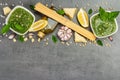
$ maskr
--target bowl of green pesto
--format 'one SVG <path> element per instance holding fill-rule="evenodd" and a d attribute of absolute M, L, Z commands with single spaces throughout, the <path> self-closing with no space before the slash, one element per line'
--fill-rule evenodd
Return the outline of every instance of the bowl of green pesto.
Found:
<path fill-rule="evenodd" d="M 90 16 L 90 25 L 92 30 L 94 34 L 97 38 L 105 38 L 110 36 L 114 34 L 118 31 L 118 26 L 116 18 L 118 16 L 119 12 L 120 11 L 116 11 L 110 12 L 112 11 L 106 11 L 102 8 L 100 6 L 99 13 L 94 14 L 91 18 Z"/>
<path fill-rule="evenodd" d="M 17 34 L 19 35 L 23 35 L 27 33 L 31 26 L 34 22 L 35 20 L 35 16 L 31 13 L 33 12 L 31 12 L 27 9 L 22 6 L 16 6 L 10 13 L 7 17 L 6 20 L 6 24 L 10 24 L 10 30 L 11 30 Z"/>

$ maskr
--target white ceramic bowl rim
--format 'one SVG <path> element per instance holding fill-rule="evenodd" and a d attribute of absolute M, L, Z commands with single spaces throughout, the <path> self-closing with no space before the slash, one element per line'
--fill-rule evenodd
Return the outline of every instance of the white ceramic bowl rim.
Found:
<path fill-rule="evenodd" d="M 35 19 L 35 17 L 31 11 L 30 11 L 26 8 L 22 6 L 19 6 L 19 5 L 15 7 L 9 14 L 6 19 L 6 24 L 8 24 L 8 21 L 11 15 L 17 8 L 21 8 L 25 10 L 31 14 L 33 18 L 33 20 L 32 25 L 34 23 Z M 28 32 L 30 28 L 24 33 L 22 34 L 16 31 L 11 28 L 9 29 L 19 35 L 24 35 Z M 31 27 L 31 26 L 30 25 L 30 27 Z"/>
<path fill-rule="evenodd" d="M 90 17 L 90 25 L 94 35 L 98 38 L 105 38 L 111 36 L 117 32 L 118 30 L 118 24 L 116 19 L 114 19 L 115 21 L 116 26 L 116 30 L 112 33 L 108 35 L 100 37 L 101 36 L 97 36 L 92 26 L 92 18 L 100 13 L 97 13 L 95 14 L 94 15 Z M 109 10 L 108 12 L 110 12 Z"/>

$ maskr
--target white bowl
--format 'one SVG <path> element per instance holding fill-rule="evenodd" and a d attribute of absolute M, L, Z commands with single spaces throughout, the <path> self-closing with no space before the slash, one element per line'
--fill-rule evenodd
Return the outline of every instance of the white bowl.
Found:
<path fill-rule="evenodd" d="M 32 25 L 34 23 L 35 19 L 35 17 L 32 12 L 25 8 L 26 7 L 21 6 L 17 6 L 13 9 L 12 10 L 9 14 L 6 19 L 6 24 L 8 24 L 8 21 L 11 15 L 17 8 L 21 8 L 25 10 L 32 15 L 33 19 Z M 22 34 L 18 32 L 17 32 L 13 29 L 11 28 L 9 29 L 19 35 L 25 35 L 27 33 L 31 26 L 30 26 L 28 30 L 24 33 Z"/>
<path fill-rule="evenodd" d="M 116 19 L 114 19 L 115 21 L 116 26 L 116 30 L 110 34 L 105 36 L 100 37 L 102 36 L 97 36 L 92 26 L 92 18 L 99 14 L 100 13 L 98 13 L 94 14 L 94 15 L 90 17 L 90 25 L 94 35 L 98 38 L 105 38 L 111 36 L 117 32 L 118 30 L 118 24 Z M 109 10 L 108 12 L 110 12 Z"/>

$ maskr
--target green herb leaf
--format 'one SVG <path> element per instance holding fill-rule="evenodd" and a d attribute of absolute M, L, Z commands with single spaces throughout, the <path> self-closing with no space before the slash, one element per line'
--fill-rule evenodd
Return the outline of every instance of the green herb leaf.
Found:
<path fill-rule="evenodd" d="M 52 35 L 52 41 L 55 43 L 58 41 L 56 36 L 54 35 Z"/>
<path fill-rule="evenodd" d="M 113 20 L 114 19 L 119 15 L 120 11 L 114 11 L 109 13 L 109 18 L 108 16 L 109 20 Z"/>
<path fill-rule="evenodd" d="M 106 21 L 108 18 L 107 19 L 108 13 L 106 13 L 104 9 L 101 7 L 99 9 L 99 13 L 101 20 Z"/>
<path fill-rule="evenodd" d="M 100 6 L 99 11 L 100 19 L 103 21 L 109 21 L 114 19 L 119 15 L 120 11 L 107 12 L 101 7 Z"/>
<path fill-rule="evenodd" d="M 24 30 L 24 27 L 20 26 L 22 25 L 17 24 L 15 25 L 14 25 L 16 29 L 20 31 Z"/>
<path fill-rule="evenodd" d="M 31 8 L 29 9 L 36 10 L 34 8 L 36 7 L 33 5 L 28 6 Z"/>
<path fill-rule="evenodd" d="M 97 40 L 97 44 L 101 46 L 103 46 L 103 42 L 101 40 Z"/>
<path fill-rule="evenodd" d="M 106 12 L 105 11 L 101 6 L 99 9 L 99 14 L 102 15 Z"/>
<path fill-rule="evenodd" d="M 18 38 L 18 39 L 20 42 L 24 42 L 24 37 L 19 35 Z"/>
<path fill-rule="evenodd" d="M 88 13 L 89 15 L 92 14 L 93 10 L 91 9 L 89 9 Z"/>
<path fill-rule="evenodd" d="M 6 34 L 10 29 L 10 24 L 6 24 L 8 25 L 4 25 L 1 30 L 0 33 L 2 34 Z"/>
<path fill-rule="evenodd" d="M 63 15 L 65 14 L 64 10 L 62 9 L 60 9 L 56 11 L 58 14 Z"/>

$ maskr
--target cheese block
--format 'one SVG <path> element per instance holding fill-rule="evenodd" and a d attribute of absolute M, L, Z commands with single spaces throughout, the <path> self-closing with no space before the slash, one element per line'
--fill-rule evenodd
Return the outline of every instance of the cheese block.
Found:
<path fill-rule="evenodd" d="M 75 42 L 78 42 L 76 43 L 81 42 L 86 43 L 87 41 L 84 37 L 75 32 L 74 36 L 75 34 Z"/>
<path fill-rule="evenodd" d="M 46 19 L 48 20 L 48 25 L 43 29 L 41 31 L 46 34 L 52 33 L 56 27 L 58 23 L 58 22 L 50 18 Z"/>
<path fill-rule="evenodd" d="M 6 15 L 10 13 L 11 11 L 12 10 L 8 7 L 4 7 L 3 9 L 4 15 Z"/>
<path fill-rule="evenodd" d="M 67 16 L 71 19 L 73 19 L 74 16 L 77 10 L 77 8 L 63 8 L 64 11 Z"/>

